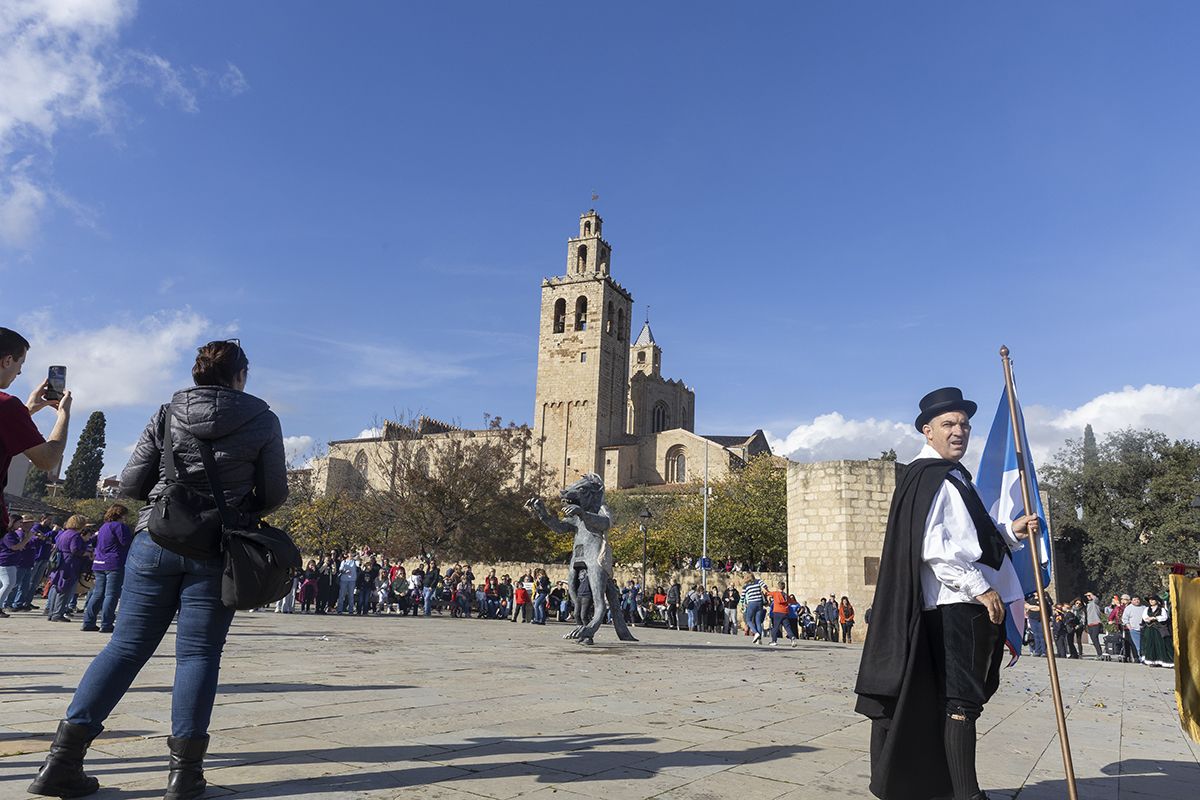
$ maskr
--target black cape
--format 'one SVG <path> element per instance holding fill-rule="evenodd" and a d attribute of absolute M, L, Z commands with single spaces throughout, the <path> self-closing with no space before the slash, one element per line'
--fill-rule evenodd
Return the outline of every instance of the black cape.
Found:
<path fill-rule="evenodd" d="M 932 654 L 922 618 L 923 603 L 920 570 L 925 524 L 934 500 L 954 462 L 940 459 L 920 459 L 908 465 L 893 496 L 882 553 L 869 633 L 865 642 L 855 690 L 858 695 L 856 711 L 872 719 L 870 790 L 882 800 L 924 800 L 953 794 L 943 746 L 944 704 L 939 697 Z"/>

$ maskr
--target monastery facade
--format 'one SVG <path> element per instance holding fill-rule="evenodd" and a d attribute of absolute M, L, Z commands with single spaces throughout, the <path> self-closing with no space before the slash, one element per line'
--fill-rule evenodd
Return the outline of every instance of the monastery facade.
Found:
<path fill-rule="evenodd" d="M 744 465 L 751 457 L 771 451 L 762 431 L 732 436 L 703 436 L 695 433 L 695 392 L 682 381 L 662 377 L 662 352 L 647 321 L 631 341 L 633 295 L 611 276 L 611 247 L 602 235 L 603 219 L 592 209 L 580 216 L 578 235 L 568 240 L 565 274 L 542 280 L 537 372 L 531 446 L 513 470 L 523 472 L 530 460 L 542 464 L 562 487 L 591 471 L 601 475 L 609 488 L 686 482 L 702 478 L 706 460 L 710 478 L 717 479 Z M 397 440 L 420 450 L 457 438 L 487 436 L 489 431 L 467 431 L 423 417 L 413 426 L 386 425 L 378 438 L 331 441 L 327 458 L 316 466 L 319 483 L 331 492 L 356 484 L 384 488 L 392 478 L 383 474 L 380 448 L 394 449 Z"/>

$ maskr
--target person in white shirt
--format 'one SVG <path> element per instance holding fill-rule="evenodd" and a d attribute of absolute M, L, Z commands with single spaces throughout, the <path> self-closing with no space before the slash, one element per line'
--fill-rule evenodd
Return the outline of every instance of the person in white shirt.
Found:
<path fill-rule="evenodd" d="M 339 583 L 339 593 L 337 603 L 337 614 L 347 613 L 354 614 L 354 598 L 360 564 L 356 557 L 351 555 L 342 561 L 338 571 Z"/>
<path fill-rule="evenodd" d="M 960 463 L 967 450 L 976 403 L 963 399 L 961 390 L 947 386 L 923 397 L 915 426 L 926 437 L 926 445 L 899 482 L 890 512 L 874 602 L 871 635 L 867 637 L 855 692 L 860 696 L 856 710 L 872 719 L 871 790 L 878 798 L 943 797 L 951 793 L 955 800 L 987 800 L 976 779 L 976 720 L 998 687 L 1007 606 L 1024 597 L 1009 553 L 1021 548 L 1037 518 L 1030 515 L 996 525 L 975 490 L 970 473 Z"/>

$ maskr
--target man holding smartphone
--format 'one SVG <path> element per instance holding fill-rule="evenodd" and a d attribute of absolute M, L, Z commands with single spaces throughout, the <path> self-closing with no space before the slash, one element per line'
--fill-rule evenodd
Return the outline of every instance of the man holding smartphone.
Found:
<path fill-rule="evenodd" d="M 65 449 L 72 400 L 69 392 L 64 392 L 60 399 L 50 399 L 46 396 L 50 388 L 48 379 L 42 382 L 24 403 L 3 391 L 9 387 L 21 373 L 30 344 L 23 336 L 5 327 L 0 327 L 0 526 L 7 532 L 9 524 L 8 510 L 3 501 L 3 491 L 6 487 L 8 470 L 13 456 L 23 452 L 37 468 L 47 471 L 57 468 Z M 57 418 L 49 439 L 43 439 L 31 416 L 47 406 L 57 410 Z"/>

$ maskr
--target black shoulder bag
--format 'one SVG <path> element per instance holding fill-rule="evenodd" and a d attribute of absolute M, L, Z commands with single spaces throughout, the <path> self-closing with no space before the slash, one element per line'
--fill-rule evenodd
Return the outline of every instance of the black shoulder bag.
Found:
<path fill-rule="evenodd" d="M 251 610 L 283 598 L 291 589 L 293 576 L 302 569 L 302 556 L 288 533 L 259 521 L 251 527 L 242 524 L 228 509 L 211 446 L 207 441 L 198 440 L 206 474 L 221 520 L 221 546 L 224 556 L 222 588 L 222 602 L 226 607 L 238 610 Z"/>
<path fill-rule="evenodd" d="M 174 412 L 173 404 L 169 404 L 164 415 L 163 454 L 165 486 L 152 505 L 147 525 L 152 539 L 161 546 L 183 556 L 197 559 L 210 558 L 215 555 L 221 528 L 221 514 L 214 500 L 179 481 L 174 458 L 171 423 Z"/>

